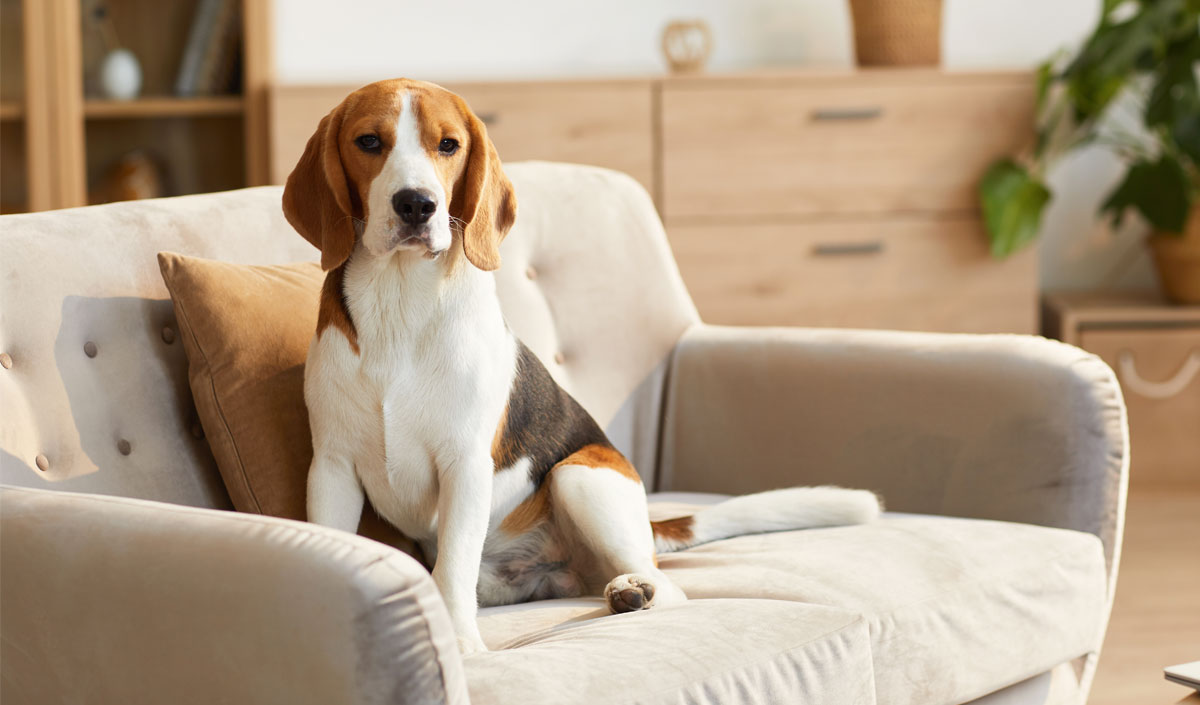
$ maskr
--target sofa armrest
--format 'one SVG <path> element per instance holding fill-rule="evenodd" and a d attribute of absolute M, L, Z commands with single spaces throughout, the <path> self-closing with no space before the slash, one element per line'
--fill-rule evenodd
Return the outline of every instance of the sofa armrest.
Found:
<path fill-rule="evenodd" d="M 732 328 L 700 325 L 687 331 L 676 347 L 669 374 L 659 475 L 661 490 L 741 493 L 797 484 L 832 484 L 873 489 L 881 494 L 890 510 L 1006 520 L 1087 531 L 1102 538 L 1111 573 L 1119 548 L 1128 468 L 1128 440 L 1124 403 L 1114 374 L 1100 359 L 1072 346 L 1027 335 L 962 335 L 844 330 Z"/>
<path fill-rule="evenodd" d="M 462 662 L 446 610 L 430 576 L 415 560 L 389 547 L 356 536 L 300 522 L 121 498 L 3 487 L 0 491 L 0 627 L 2 634 L 0 701 L 9 702 L 108 702 L 467 703 Z"/>

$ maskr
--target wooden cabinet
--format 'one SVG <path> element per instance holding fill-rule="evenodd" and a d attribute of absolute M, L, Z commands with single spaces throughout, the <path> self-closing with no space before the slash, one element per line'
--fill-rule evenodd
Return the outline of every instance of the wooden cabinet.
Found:
<path fill-rule="evenodd" d="M 1037 332 L 1037 257 L 1034 247 L 1002 262 L 990 257 L 975 193 L 986 166 L 997 156 L 1016 153 L 1033 140 L 1033 76 L 1022 73 L 953 74 L 934 70 L 885 69 L 879 70 L 604 80 L 449 83 L 485 121 L 504 161 L 537 159 L 599 165 L 629 173 L 647 187 L 657 204 L 686 283 L 703 318 L 713 323 L 886 328 L 962 332 Z M 320 86 L 277 86 L 272 92 L 272 182 L 283 183 L 320 119 L 358 85 Z"/>
<path fill-rule="evenodd" d="M 159 173 L 163 196 L 221 190 L 267 182 L 266 86 L 271 78 L 269 3 L 265 0 L 228 0 L 230 26 L 240 27 L 240 41 L 234 33 L 237 69 L 230 73 L 229 89 L 212 95 L 178 97 L 173 92 L 189 36 L 203 3 L 199 0 L 0 0 L 3 39 L 0 98 L 0 142 L 4 157 L 0 177 L 0 209 L 6 212 L 72 207 L 107 198 L 96 188 L 122 157 L 136 152 Z M 99 62 L 115 41 L 137 58 L 143 83 L 137 99 L 113 100 L 98 97 L 92 87 Z M 103 25 L 91 19 L 101 7 L 107 12 Z"/>
<path fill-rule="evenodd" d="M 452 84 L 447 87 L 462 96 L 485 123 L 496 147 L 505 160 L 516 161 L 534 159 L 599 165 L 628 173 L 649 190 L 654 188 L 654 165 L 652 99 L 648 81 L 596 82 L 554 82 L 511 84 Z"/>
<path fill-rule="evenodd" d="M 649 81 L 623 81 L 494 83 L 447 84 L 447 88 L 463 96 L 482 120 L 504 161 L 541 160 L 594 164 L 628 173 L 649 189 L 654 188 L 654 165 L 652 95 Z M 358 86 L 297 86 L 277 86 L 272 92 L 273 113 L 277 116 L 272 134 L 272 182 L 283 183 L 301 155 L 304 146 L 322 117 Z"/>
<path fill-rule="evenodd" d="M 1033 251 L 1020 252 L 1013 261 L 997 261 L 988 256 L 986 238 L 977 219 L 967 215 L 940 218 L 904 215 L 881 220 L 819 220 L 791 223 L 753 224 L 678 224 L 669 228 L 674 253 L 688 287 L 707 322 L 722 324 L 773 325 L 798 322 L 815 327 L 854 327 L 967 332 L 1028 331 L 1036 330 L 1036 270 Z"/>
<path fill-rule="evenodd" d="M 669 219 L 695 217 L 754 217 L 851 215 L 974 210 L 978 201 L 974 186 L 995 157 L 1015 153 L 1030 139 L 1034 95 L 1028 78 L 1012 75 L 964 77 L 924 72 L 866 72 L 822 77 L 733 81 L 715 79 L 670 81 L 664 85 L 662 97 L 663 145 L 663 213 Z"/>
<path fill-rule="evenodd" d="M 1033 247 L 1003 262 L 991 258 L 977 204 L 977 184 L 991 160 L 1015 152 L 1032 139 L 1034 93 L 1031 77 L 1021 74 L 952 74 L 923 70 L 883 70 L 811 75 L 676 79 L 663 82 L 661 103 L 662 141 L 661 211 L 684 277 L 703 318 L 716 323 L 881 328 L 962 332 L 1036 332 L 1037 262 Z"/>
<path fill-rule="evenodd" d="M 1200 306 L 1180 306 L 1168 304 L 1152 294 L 1059 294 L 1045 298 L 1047 334 L 1079 346 L 1101 357 L 1116 372 L 1128 410 L 1131 447 L 1131 486 L 1140 489 L 1155 488 L 1200 489 Z"/>

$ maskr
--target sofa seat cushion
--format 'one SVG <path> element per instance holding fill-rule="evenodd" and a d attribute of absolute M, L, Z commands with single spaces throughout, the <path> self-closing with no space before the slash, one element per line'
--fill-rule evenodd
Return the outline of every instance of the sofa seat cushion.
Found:
<path fill-rule="evenodd" d="M 608 617 L 600 599 L 548 601 L 481 610 L 481 632 L 493 653 L 467 664 L 506 663 L 535 682 L 519 686 L 532 702 L 571 702 L 551 697 L 561 681 L 580 691 L 597 686 L 591 680 L 638 678 L 636 651 L 664 649 L 685 664 L 662 664 L 656 671 L 710 675 L 726 671 L 747 674 L 748 663 L 786 663 L 790 646 L 810 632 L 817 615 L 860 615 L 869 641 L 876 700 L 881 705 L 912 704 L 933 705 L 966 702 L 1044 672 L 1099 648 L 1100 626 L 1095 620 L 1107 598 L 1104 559 L 1100 542 L 1092 534 L 1006 522 L 887 513 L 875 524 L 738 537 L 660 556 L 660 566 L 692 599 L 683 606 Z M 718 495 L 662 495 L 652 496 L 652 518 L 674 517 L 723 498 Z M 794 676 L 809 697 L 821 692 L 804 670 Z M 787 607 L 833 609 L 829 612 L 790 613 Z M 752 677 L 782 683 L 781 674 L 758 674 Z M 486 682 L 472 677 L 472 698 Z M 819 665 L 842 672 L 842 665 L 830 662 Z M 837 702 L 822 696 L 812 702 Z"/>
<path fill-rule="evenodd" d="M 558 600 L 482 610 L 480 628 L 493 651 L 466 657 L 465 666 L 472 705 L 527 703 L 661 703 L 764 704 L 817 702 L 829 705 L 871 705 L 875 697 L 868 627 L 861 615 L 841 609 L 776 600 L 740 599 L 697 600 L 656 610 L 618 615 L 607 614 L 599 600 Z"/>
<path fill-rule="evenodd" d="M 1096 619 L 1107 599 L 1104 555 L 1098 537 L 1087 533 L 1007 522 L 887 513 L 880 521 L 869 525 L 743 536 L 660 556 L 660 565 L 693 600 L 756 597 L 823 605 L 863 615 L 869 627 L 879 705 L 962 703 L 1035 675 L 1099 648 L 1101 633 Z"/>

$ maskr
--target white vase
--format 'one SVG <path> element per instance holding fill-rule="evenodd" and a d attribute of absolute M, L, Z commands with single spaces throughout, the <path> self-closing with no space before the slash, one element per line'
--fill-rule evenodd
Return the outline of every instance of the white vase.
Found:
<path fill-rule="evenodd" d="M 130 100 L 136 98 L 140 92 L 142 81 L 142 73 L 139 62 L 134 54 L 126 49 L 117 49 L 108 53 L 101 62 L 99 76 L 100 87 L 104 95 L 109 98 L 121 100 Z"/>

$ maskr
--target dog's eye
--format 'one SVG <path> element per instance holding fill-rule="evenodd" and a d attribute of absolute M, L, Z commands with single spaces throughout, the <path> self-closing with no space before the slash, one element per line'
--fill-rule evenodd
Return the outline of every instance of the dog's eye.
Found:
<path fill-rule="evenodd" d="M 366 151 L 377 151 L 381 148 L 381 143 L 378 137 L 372 134 L 368 134 L 357 137 L 355 141 L 360 148 Z"/>
<path fill-rule="evenodd" d="M 438 149 L 442 154 L 451 155 L 457 151 L 459 147 L 458 141 L 451 138 L 446 138 L 441 140 Z"/>

